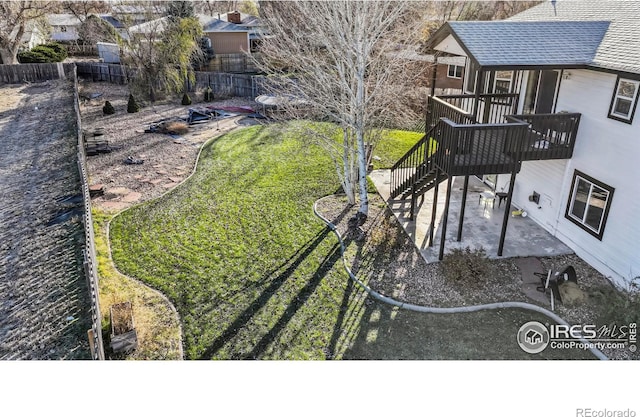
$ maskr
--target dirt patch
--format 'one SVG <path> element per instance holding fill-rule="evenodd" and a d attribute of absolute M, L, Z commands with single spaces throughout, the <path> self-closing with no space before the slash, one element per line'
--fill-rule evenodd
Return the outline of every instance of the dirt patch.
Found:
<path fill-rule="evenodd" d="M 190 126 L 184 134 L 176 135 L 143 132 L 153 123 L 165 119 L 173 119 L 187 116 L 189 107 L 196 107 L 200 105 L 237 106 L 256 106 L 252 100 L 236 98 L 209 103 L 199 103 L 194 100 L 193 106 L 181 106 L 179 97 L 170 102 L 157 103 L 153 105 L 142 105 L 140 113 L 126 113 L 129 87 L 103 83 L 84 82 L 79 85 L 80 94 L 89 95 L 95 93 L 101 94 L 99 98 L 81 105 L 83 129 L 90 132 L 100 127 L 104 132 L 104 137 L 115 150 L 88 157 L 90 184 L 103 184 L 104 194 L 93 199 L 93 204 L 98 208 L 108 212 L 119 211 L 132 205 L 155 198 L 182 182 L 192 172 L 200 146 L 212 137 L 218 136 L 241 125 L 242 115 Z M 117 112 L 112 115 L 104 115 L 101 108 L 108 99 Z M 143 162 L 134 164 L 124 162 L 128 159 Z M 126 189 L 127 193 L 122 193 L 122 189 Z"/>
<path fill-rule="evenodd" d="M 77 139 L 75 127 L 73 84 L 65 80 L 53 80 L 48 82 L 5 86 L 0 86 L 0 192 L 2 199 L 0 206 L 0 268 L 2 275 L 0 282 L 0 359 L 87 359 L 91 357 L 87 332 L 91 327 L 91 305 L 83 268 L 84 230 L 82 220 L 82 204 L 80 180 L 77 163 Z"/>

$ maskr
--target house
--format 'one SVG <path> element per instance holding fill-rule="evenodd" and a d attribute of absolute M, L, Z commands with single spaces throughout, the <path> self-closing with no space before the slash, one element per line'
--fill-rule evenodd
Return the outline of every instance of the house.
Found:
<path fill-rule="evenodd" d="M 406 70 L 421 74 L 418 83 L 418 87 L 433 87 L 437 93 L 461 93 L 463 85 L 465 58 L 446 54 L 425 54 L 417 52 L 411 48 L 404 48 L 400 50 L 392 53 L 395 59 L 400 59 L 408 63 L 405 66 Z"/>
<path fill-rule="evenodd" d="M 72 14 L 48 14 L 46 17 L 47 21 L 51 27 L 51 35 L 50 40 L 58 42 L 73 42 L 79 40 L 79 29 L 82 22 L 79 18 Z"/>
<path fill-rule="evenodd" d="M 636 164 L 640 153 L 640 116 L 635 115 L 640 87 L 640 2 L 584 0 L 546 2 L 504 21 L 446 23 L 428 40 L 430 49 L 465 58 L 463 96 L 429 96 L 427 131 L 421 151 L 420 163 L 411 165 L 407 154 L 392 173 L 391 197 L 411 197 L 412 203 L 420 195 L 446 181 L 449 185 L 443 218 L 447 218 L 452 176 L 478 176 L 515 207 L 526 211 L 529 217 L 568 246 L 579 256 L 618 285 L 625 285 L 640 274 L 640 173 Z M 497 256 L 502 256 L 510 213 L 505 210 Z M 439 258 L 443 257 L 445 239 L 440 239 Z M 438 232 L 445 236 L 447 225 L 445 219 Z M 459 228 L 463 225 L 464 209 L 461 205 Z M 434 224 L 432 219 L 429 232 L 433 243 Z M 468 180 L 463 191 L 466 197 Z"/>
<path fill-rule="evenodd" d="M 249 29 L 240 25 L 228 22 L 224 20 L 204 15 L 199 15 L 198 17 L 203 27 L 204 35 L 208 37 L 211 41 L 211 45 L 216 55 L 225 54 L 242 54 L 250 52 L 250 44 Z"/>
<path fill-rule="evenodd" d="M 238 27 L 248 30 L 250 46 L 250 52 L 253 53 L 259 51 L 260 43 L 264 37 L 268 36 L 265 27 L 259 17 L 235 11 L 226 13 L 218 14 L 218 19 L 233 24 Z"/>
<path fill-rule="evenodd" d="M 24 32 L 21 39 L 20 50 L 30 50 L 36 46 L 47 42 L 49 36 L 43 28 L 35 21 L 30 21 L 26 23 Z M 12 33 L 13 37 L 17 29 L 16 27 Z"/>

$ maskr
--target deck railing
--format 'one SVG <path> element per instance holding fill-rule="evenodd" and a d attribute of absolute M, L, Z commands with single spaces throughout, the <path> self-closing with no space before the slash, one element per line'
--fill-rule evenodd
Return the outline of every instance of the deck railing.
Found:
<path fill-rule="evenodd" d="M 420 141 L 419 141 L 392 166 L 391 171 L 391 198 L 396 197 L 411 188 L 413 184 L 433 169 L 432 160 L 430 157 L 435 151 L 437 146 L 436 142 L 433 138 L 434 133 L 438 127 L 432 127 Z"/>
<path fill-rule="evenodd" d="M 470 115 L 479 123 L 490 124 L 505 123 L 505 116 L 513 114 L 517 112 L 518 104 L 518 94 L 514 93 L 506 94 L 480 94 L 476 105 L 476 96 L 468 94 L 439 96 L 438 99 L 453 106 L 462 112 Z M 450 119 L 452 120 L 458 122 L 454 119 Z"/>
<path fill-rule="evenodd" d="M 580 117 L 580 113 L 565 113 L 530 115 L 514 114 L 517 107 L 517 94 L 512 94 L 480 95 L 480 101 L 476 106 L 473 95 L 459 95 L 439 97 L 428 97 L 427 134 L 391 168 L 391 198 L 405 193 L 432 171 L 438 169 L 449 175 L 474 175 L 518 172 L 522 161 L 572 158 Z M 474 110 L 478 112 L 487 123 L 477 123 Z"/>
<path fill-rule="evenodd" d="M 555 113 L 557 114 L 515 115 L 507 116 L 507 120 L 513 122 L 525 122 L 528 126 L 527 135 L 524 142 L 521 156 L 523 160 L 571 159 L 574 150 L 581 114 L 579 113 Z"/>
<path fill-rule="evenodd" d="M 442 128 L 438 137 L 438 152 L 431 157 L 436 167 L 450 175 L 466 175 L 507 173 L 519 170 L 520 159 L 519 154 L 526 136 L 527 124 L 523 122 L 519 122 L 499 124 L 479 124 L 465 125 L 457 124 L 447 119 L 442 119 Z"/>

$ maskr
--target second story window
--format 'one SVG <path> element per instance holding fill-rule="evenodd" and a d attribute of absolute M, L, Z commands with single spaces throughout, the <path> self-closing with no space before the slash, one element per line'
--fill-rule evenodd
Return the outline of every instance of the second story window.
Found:
<path fill-rule="evenodd" d="M 451 78 L 461 79 L 462 78 L 463 68 L 462 66 L 454 65 L 448 65 L 448 77 Z"/>
<path fill-rule="evenodd" d="M 620 78 L 618 78 L 616 85 L 609 112 L 609 117 L 616 120 L 622 121 L 626 123 L 631 123 L 633 118 L 638 97 L 638 91 L 640 87 L 640 81 Z"/>

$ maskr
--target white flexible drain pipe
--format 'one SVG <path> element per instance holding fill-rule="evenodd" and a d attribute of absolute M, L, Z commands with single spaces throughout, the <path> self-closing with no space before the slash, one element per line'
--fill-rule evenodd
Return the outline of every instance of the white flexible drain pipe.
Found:
<path fill-rule="evenodd" d="M 371 288 L 359 280 L 352 272 L 348 265 L 344 255 L 346 250 L 343 240 L 335 225 L 319 213 L 317 209 L 317 204 L 329 195 L 316 201 L 313 206 L 313 212 L 318 217 L 333 231 L 339 240 L 343 265 L 350 278 L 367 293 L 381 302 L 407 310 L 426 313 L 441 314 L 464 313 L 511 308 L 518 308 L 537 312 L 546 316 L 553 320 L 559 324 L 569 326 L 567 322 L 552 312 L 539 306 L 523 302 L 502 302 L 469 306 L 451 307 L 433 307 L 416 305 L 399 301 L 381 294 Z M 594 347 L 589 347 L 589 351 L 599 359 L 604 360 L 610 359 L 602 352 Z M 586 344 L 591 344 L 585 338 L 578 338 L 579 341 Z"/>

